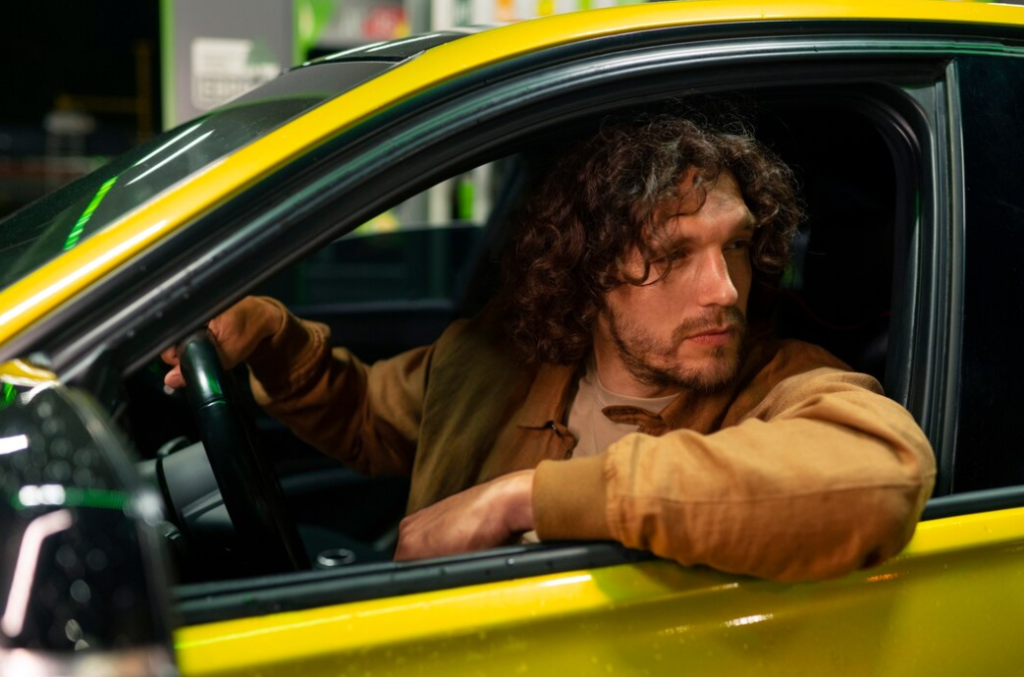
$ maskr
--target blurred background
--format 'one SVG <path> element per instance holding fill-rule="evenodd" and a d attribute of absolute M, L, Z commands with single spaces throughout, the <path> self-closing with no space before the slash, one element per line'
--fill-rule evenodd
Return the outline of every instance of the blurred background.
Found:
<path fill-rule="evenodd" d="M 276 76 L 283 69 L 312 58 L 410 34 L 478 24 L 492 24 L 604 6 L 632 4 L 638 0 L 102 0 L 81 0 L 74 2 L 7 2 L 0 42 L 0 58 L 5 65 L 0 108 L 0 218 L 96 168 L 140 142 L 184 122 Z"/>
<path fill-rule="evenodd" d="M 163 121 L 160 111 L 159 0 L 106 0 L 102 2 L 6 2 L 0 49 L 0 62 L 5 63 L 0 109 L 0 216 L 9 213 L 106 162 L 159 130 Z"/>

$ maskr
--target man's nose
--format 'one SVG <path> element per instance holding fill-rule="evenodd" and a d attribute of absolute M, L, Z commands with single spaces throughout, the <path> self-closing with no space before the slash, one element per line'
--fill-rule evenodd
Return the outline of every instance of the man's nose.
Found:
<path fill-rule="evenodd" d="M 725 257 L 719 253 L 709 254 L 701 270 L 701 278 L 698 282 L 699 290 L 699 302 L 705 306 L 716 306 L 728 307 L 736 304 L 739 296 Z"/>

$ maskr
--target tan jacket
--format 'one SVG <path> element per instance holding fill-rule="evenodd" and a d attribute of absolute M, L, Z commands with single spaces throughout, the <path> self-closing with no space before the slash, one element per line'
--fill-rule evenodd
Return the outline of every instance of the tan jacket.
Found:
<path fill-rule="evenodd" d="M 796 341 L 754 340 L 733 387 L 711 396 L 686 391 L 658 414 L 618 406 L 604 410 L 614 420 L 635 422 L 642 432 L 628 435 L 597 457 L 572 459 L 576 441 L 563 424 L 577 374 L 573 368 L 547 365 L 525 369 L 513 359 L 495 317 L 455 322 L 436 343 L 367 367 L 342 348 L 330 349 L 328 328 L 286 315 L 282 327 L 249 358 L 257 400 L 306 442 L 364 472 L 411 475 L 410 513 L 477 484 L 515 470 L 536 468 L 533 495 L 536 529 L 542 539 L 610 539 L 691 565 L 702 564 L 730 572 L 786 581 L 827 578 L 877 564 L 897 553 L 909 540 L 934 483 L 935 464 L 929 442 L 908 412 L 884 396 L 875 378 L 853 372 L 823 349 Z"/>

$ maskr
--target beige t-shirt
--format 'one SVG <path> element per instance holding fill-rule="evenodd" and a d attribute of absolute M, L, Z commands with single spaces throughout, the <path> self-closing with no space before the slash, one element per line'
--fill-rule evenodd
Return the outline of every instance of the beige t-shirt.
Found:
<path fill-rule="evenodd" d="M 575 457 L 592 456 L 602 453 L 612 444 L 627 434 L 636 432 L 638 428 L 635 424 L 617 423 L 607 418 L 603 413 L 603 409 L 610 406 L 629 406 L 641 408 L 656 414 L 674 400 L 676 395 L 653 398 L 645 398 L 623 395 L 610 391 L 601 383 L 593 357 L 587 360 L 585 372 L 579 381 L 577 392 L 571 406 L 566 428 L 577 438 L 578 443 L 573 453 Z"/>

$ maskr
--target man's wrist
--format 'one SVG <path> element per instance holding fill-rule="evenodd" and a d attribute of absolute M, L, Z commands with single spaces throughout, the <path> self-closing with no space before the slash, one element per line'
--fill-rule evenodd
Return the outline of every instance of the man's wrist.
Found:
<path fill-rule="evenodd" d="M 259 303 L 259 315 L 255 342 L 253 348 L 253 355 L 262 350 L 267 350 L 274 337 L 282 331 L 288 311 L 278 300 L 267 297 L 253 297 L 254 301 Z"/>
<path fill-rule="evenodd" d="M 505 493 L 506 506 L 504 512 L 506 525 L 510 533 L 519 533 L 529 531 L 534 528 L 534 521 L 532 495 L 534 470 L 526 470 L 510 474 L 505 477 L 502 489 Z"/>

